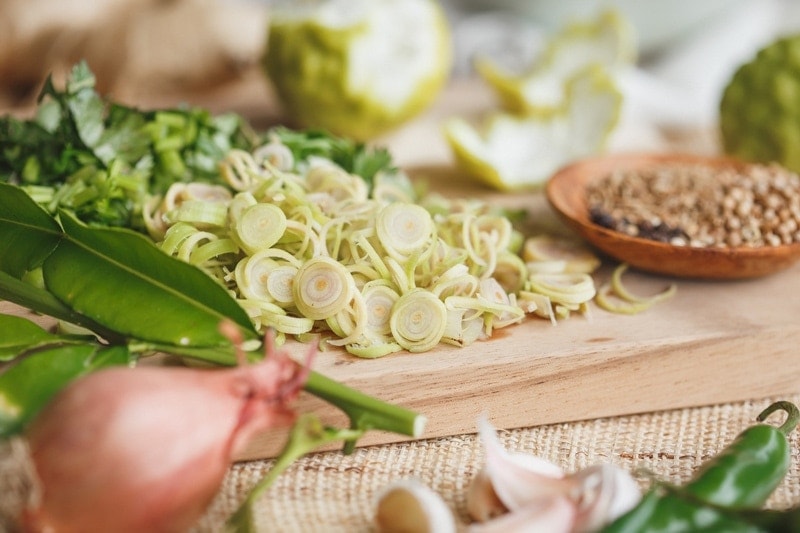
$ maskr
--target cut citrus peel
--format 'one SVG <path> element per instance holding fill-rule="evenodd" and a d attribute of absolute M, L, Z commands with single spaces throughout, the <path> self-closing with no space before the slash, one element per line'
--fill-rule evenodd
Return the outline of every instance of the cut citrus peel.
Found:
<path fill-rule="evenodd" d="M 449 75 L 452 54 L 449 27 L 439 3 L 429 0 L 358 0 L 318 0 L 304 3 L 284 2 L 272 10 L 266 50 L 262 63 L 288 113 L 302 126 L 326 129 L 337 134 L 366 141 L 391 129 L 425 109 L 439 92 Z"/>
<path fill-rule="evenodd" d="M 568 97 L 565 90 L 568 81 L 577 73 L 591 65 L 596 65 L 610 72 L 621 66 L 633 64 L 637 58 L 636 45 L 632 26 L 618 11 L 608 10 L 597 16 L 594 20 L 576 21 L 567 25 L 549 40 L 542 54 L 522 73 L 508 72 L 486 57 L 478 57 L 475 62 L 475 70 L 494 90 L 503 107 L 510 112 L 517 114 L 535 115 L 544 117 L 559 113 L 567 105 Z"/>
<path fill-rule="evenodd" d="M 538 116 L 522 117 L 500 112 L 491 115 L 480 131 L 463 118 L 452 118 L 445 125 L 445 137 L 450 145 L 457 163 L 465 172 L 482 183 L 503 191 L 541 187 L 554 171 L 573 160 L 603 151 L 608 138 L 619 120 L 622 103 L 622 95 L 604 70 L 597 66 L 590 66 L 579 72 L 567 83 L 567 105 L 561 112 L 544 117 Z"/>

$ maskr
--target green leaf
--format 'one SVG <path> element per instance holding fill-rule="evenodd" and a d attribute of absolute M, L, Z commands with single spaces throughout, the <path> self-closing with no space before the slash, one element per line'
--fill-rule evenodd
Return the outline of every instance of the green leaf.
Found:
<path fill-rule="evenodd" d="M 23 191 L 17 187 L 0 182 L 0 271 L 5 272 L 14 277 L 21 278 L 27 271 L 39 266 L 55 247 L 62 237 L 62 232 L 57 222 L 41 208 Z"/>
<path fill-rule="evenodd" d="M 123 340 L 116 333 L 101 326 L 89 318 L 74 311 L 68 307 L 46 290 L 15 278 L 3 272 L 0 272 L 0 299 L 12 302 L 29 310 L 89 329 L 98 335 L 111 342 L 120 342 Z"/>
<path fill-rule="evenodd" d="M 129 364 L 130 356 L 127 347 L 121 346 L 106 348 L 93 344 L 81 344 L 83 345 L 59 347 L 38 352 L 22 359 L 8 368 L 4 373 L 0 374 L 0 437 L 7 437 L 23 431 L 26 426 L 53 397 L 60 390 L 74 379 L 100 368 L 108 366 Z"/>
<path fill-rule="evenodd" d="M 142 235 L 125 229 L 87 228 L 68 213 L 61 213 L 62 224 L 68 237 L 56 248 L 43 265 L 45 284 L 48 290 L 78 313 L 88 316 L 105 327 L 124 335 L 147 341 L 188 347 L 225 345 L 230 343 L 218 330 L 219 323 L 226 318 L 238 324 L 250 336 L 256 335 L 249 317 L 224 288 L 198 268 L 165 254 Z"/>
<path fill-rule="evenodd" d="M 33 322 L 21 317 L 10 315 L 0 315 L 0 361 L 9 361 L 22 354 L 41 347 L 61 343 L 70 344 L 87 341 L 85 337 L 52 334 Z"/>

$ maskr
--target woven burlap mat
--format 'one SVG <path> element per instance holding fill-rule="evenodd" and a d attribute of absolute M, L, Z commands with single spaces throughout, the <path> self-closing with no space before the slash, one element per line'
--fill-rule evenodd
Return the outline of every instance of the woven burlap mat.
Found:
<path fill-rule="evenodd" d="M 276 482 L 257 504 L 259 529 L 266 532 L 370 532 L 376 497 L 384 487 L 400 479 L 416 479 L 438 492 L 462 521 L 466 521 L 465 498 L 469 482 L 483 464 L 483 450 L 475 435 L 466 435 L 363 448 L 348 456 L 335 452 L 314 453 L 294 463 Z M 753 424 L 758 413 L 777 398 L 768 398 L 752 401 L 503 431 L 499 437 L 508 449 L 533 454 L 558 464 L 570 472 L 598 463 L 609 462 L 631 470 L 646 468 L 668 482 L 680 483 L 688 479 L 696 468 L 727 445 L 743 430 Z M 272 460 L 242 462 L 231 467 L 217 498 L 196 528 L 197 533 L 220 531 L 225 518 L 234 511 L 249 490 L 271 468 Z M 800 435 L 793 433 L 790 441 L 795 456 L 790 472 L 769 501 L 768 507 L 781 509 L 800 505 Z M 800 394 L 779 399 L 800 403 Z M 771 423 L 783 422 L 776 414 Z"/>
<path fill-rule="evenodd" d="M 415 479 L 439 493 L 462 522 L 466 523 L 466 494 L 470 481 L 482 466 L 483 450 L 476 436 L 471 434 L 396 444 L 360 448 L 350 455 L 334 452 L 311 454 L 293 463 L 257 503 L 258 530 L 266 532 L 370 532 L 376 498 L 383 489 L 398 480 Z M 498 434 L 506 449 L 532 454 L 558 464 L 568 471 L 575 471 L 597 463 L 612 463 L 633 471 L 645 468 L 667 482 L 680 483 L 688 479 L 699 465 L 717 453 L 754 422 L 757 413 L 778 398 L 800 404 L 799 395 L 661 412 L 503 431 Z M 250 490 L 272 468 L 273 460 L 258 460 L 239 463 L 231 467 L 215 500 L 194 529 L 194 533 L 221 532 L 225 521 L 235 510 Z M 22 461 L 13 462 L 26 455 L 18 442 L 11 441 L 10 451 L 6 442 L 0 461 L 0 531 L 14 531 L 10 518 L 23 502 L 23 494 L 30 490 L 29 475 Z M 794 457 L 789 473 L 767 503 L 768 508 L 783 509 L 800 505 L 800 435 L 799 431 L 791 434 L 790 441 Z M 778 424 L 783 421 L 777 416 L 769 423 Z"/>

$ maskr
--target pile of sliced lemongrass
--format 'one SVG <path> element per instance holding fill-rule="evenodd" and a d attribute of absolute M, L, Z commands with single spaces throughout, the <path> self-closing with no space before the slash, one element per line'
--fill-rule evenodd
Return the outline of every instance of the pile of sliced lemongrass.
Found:
<path fill-rule="evenodd" d="M 229 289 L 259 329 L 273 328 L 281 335 L 304 336 L 315 332 L 330 331 L 328 342 L 361 357 L 378 357 L 403 349 L 414 352 L 428 351 L 442 342 L 462 346 L 491 335 L 493 330 L 518 323 L 531 313 L 554 321 L 585 310 L 597 292 L 591 274 L 600 262 L 585 249 L 545 237 L 527 240 L 520 254 L 521 236 L 513 229 L 510 220 L 481 201 L 452 201 L 433 195 L 418 199 L 406 176 L 398 171 L 377 174 L 371 192 L 362 178 L 347 173 L 327 159 L 309 159 L 298 166 L 285 146 L 274 140 L 253 153 L 232 150 L 220 167 L 231 189 L 200 184 L 174 184 L 167 194 L 149 205 L 145 217 L 149 232 L 164 251 L 205 269 Z"/>

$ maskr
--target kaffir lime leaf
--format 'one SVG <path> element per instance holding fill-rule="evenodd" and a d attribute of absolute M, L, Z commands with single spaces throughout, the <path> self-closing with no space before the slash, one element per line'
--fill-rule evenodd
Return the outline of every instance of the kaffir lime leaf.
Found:
<path fill-rule="evenodd" d="M 429 0 L 319 0 L 312 2 L 286 3 L 272 12 L 263 64 L 277 94 L 289 115 L 302 127 L 325 129 L 336 134 L 366 141 L 392 129 L 428 108 L 448 78 L 452 59 L 450 31 L 443 11 L 437 2 Z"/>
<path fill-rule="evenodd" d="M 723 147 L 726 153 L 748 160 L 763 162 L 777 162 L 792 170 L 800 172 L 800 34 L 779 39 L 761 49 L 751 61 L 740 66 L 734 74 L 725 89 L 720 103 L 720 128 Z"/>

